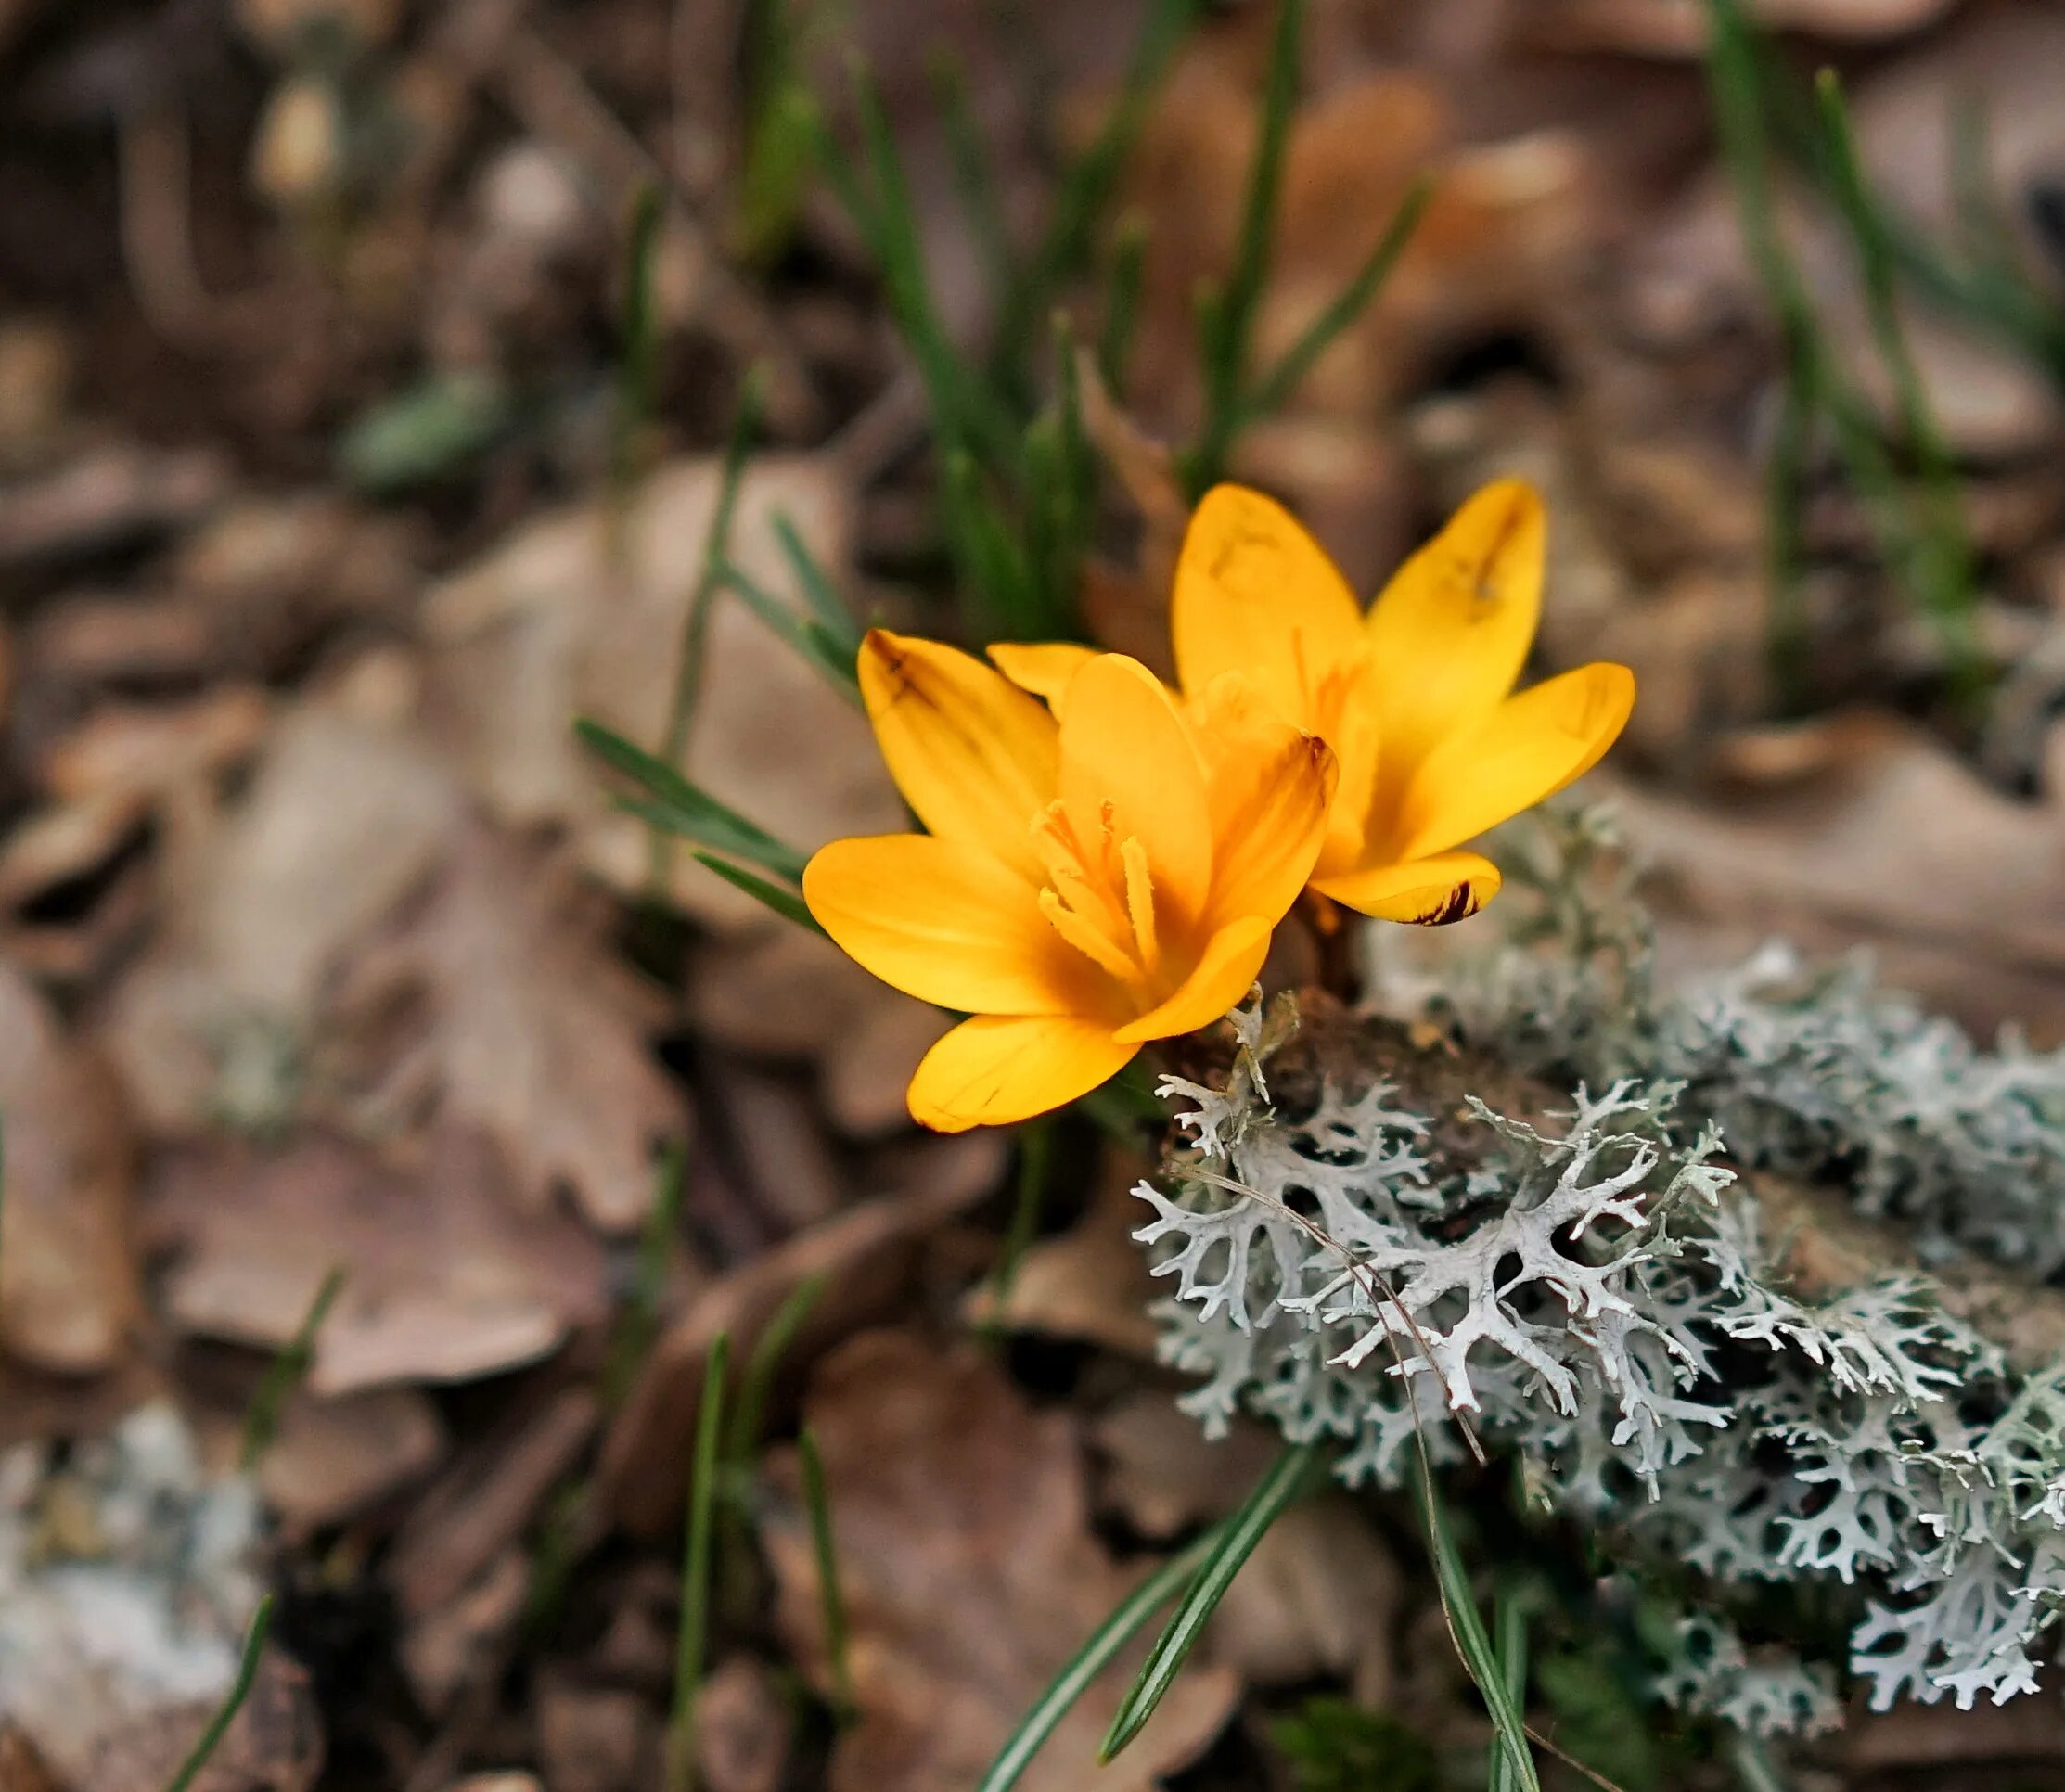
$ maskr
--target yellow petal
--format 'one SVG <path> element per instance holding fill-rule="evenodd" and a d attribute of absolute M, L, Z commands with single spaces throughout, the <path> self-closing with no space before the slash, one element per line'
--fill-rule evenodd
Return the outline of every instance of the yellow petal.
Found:
<path fill-rule="evenodd" d="M 983 1015 L 950 1030 L 925 1056 L 910 1084 L 907 1099 L 912 1116 L 923 1125 L 940 1132 L 961 1132 L 974 1126 L 1006 1124 L 1054 1109 L 1098 1086 L 1132 1059 L 1138 1046 L 1117 1042 L 1108 1025 L 1080 1018 Z"/>
<path fill-rule="evenodd" d="M 1314 889 L 1319 893 L 1374 918 L 1420 925 L 1443 925 L 1468 917 L 1490 902 L 1502 886 L 1502 875 L 1492 862 L 1468 851 L 1452 851 L 1401 864 L 1385 865 L 1315 882 Z"/>
<path fill-rule="evenodd" d="M 949 646 L 876 629 L 864 640 L 858 668 L 863 696 L 882 755 L 901 792 L 931 834 L 981 848 L 1036 880 L 1044 875 L 1032 845 L 1032 824 L 1057 793 L 1058 726 L 1041 705 L 987 665 Z"/>
<path fill-rule="evenodd" d="M 1104 654 L 1084 664 L 1071 684 L 1060 726 L 1060 793 L 1078 838 L 1093 853 L 1108 838 L 1114 868 L 1122 841 L 1135 837 L 1145 850 L 1157 901 L 1173 904 L 1173 915 L 1192 921 L 1206 909 L 1212 867 L 1212 826 L 1202 770 L 1191 736 L 1168 692 L 1147 668 L 1126 656 Z"/>
<path fill-rule="evenodd" d="M 1071 680 L 1085 662 L 1097 657 L 1099 649 L 1076 643 L 994 643 L 986 649 L 990 659 L 1011 683 L 1046 702 L 1058 714 L 1059 701 Z"/>
<path fill-rule="evenodd" d="M 1511 690 L 1530 652 L 1539 616 L 1546 536 L 1544 505 L 1531 487 L 1510 479 L 1488 485 L 1466 502 L 1439 534 L 1407 561 L 1372 605 L 1366 623 L 1388 777 L 1405 777 L 1440 741 L 1488 714 Z"/>
<path fill-rule="evenodd" d="M 1252 915 L 1231 921 L 1212 937 L 1199 964 L 1183 984 L 1157 1008 L 1118 1030 L 1114 1037 L 1120 1043 L 1135 1043 L 1195 1031 L 1221 1018 L 1246 996 L 1260 972 L 1270 943 L 1273 922 Z"/>
<path fill-rule="evenodd" d="M 1594 766 L 1624 727 L 1635 698 L 1635 676 L 1625 666 L 1597 661 L 1546 681 L 1503 702 L 1474 729 L 1448 738 L 1423 762 L 1404 795 L 1396 839 L 1398 860 L 1421 858 L 1469 840 L 1566 787 Z"/>
<path fill-rule="evenodd" d="M 1210 909 L 1214 916 L 1261 915 L 1273 924 L 1288 911 L 1312 872 L 1328 832 L 1335 774 L 1334 757 L 1323 743 L 1283 722 L 1245 679 L 1232 673 L 1221 675 L 1190 708 L 1189 717 L 1206 771 L 1213 835 L 1213 881 Z"/>
<path fill-rule="evenodd" d="M 1084 1011 L 1099 998 L 1103 979 L 1058 938 L 1041 912 L 1035 885 L 981 849 L 930 836 L 908 834 L 839 840 L 819 851 L 805 867 L 802 890 L 810 911 L 841 949 L 880 980 L 922 1000 L 966 1012 L 1040 1015 Z"/>
<path fill-rule="evenodd" d="M 1322 547 L 1285 508 L 1258 492 L 1230 484 L 1210 490 L 1193 515 L 1179 556 L 1172 599 L 1173 646 L 1182 686 L 1195 696 L 1225 671 L 1239 671 L 1250 676 L 1284 719 L 1310 732 L 1323 733 L 1320 693 L 1328 676 L 1364 654 L 1358 603 Z"/>

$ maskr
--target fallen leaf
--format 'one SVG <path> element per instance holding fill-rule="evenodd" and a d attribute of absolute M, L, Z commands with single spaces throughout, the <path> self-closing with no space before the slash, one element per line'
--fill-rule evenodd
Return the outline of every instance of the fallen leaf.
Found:
<path fill-rule="evenodd" d="M 103 1033 L 145 1117 L 161 1132 L 187 1130 L 219 1112 L 238 1063 L 269 1052 L 283 1059 L 283 1089 L 260 1094 L 273 1109 L 243 1116 L 254 1124 L 277 1123 L 292 1106 L 291 1069 L 308 1044 L 316 997 L 345 950 L 429 874 L 461 819 L 464 800 L 437 762 L 392 724 L 329 704 L 307 704 L 280 723 L 245 799 L 218 829 L 204 825 L 180 851 L 186 885 L 176 889 L 161 940 L 112 993 Z"/>
<path fill-rule="evenodd" d="M 552 1792 L 628 1792 L 658 1783 L 661 1753 L 658 1715 L 650 1703 L 635 1692 L 575 1683 L 556 1671 L 541 1674 L 532 1695 L 536 1715 L 540 1763 Z M 703 1685 L 696 1702 L 698 1744 L 705 1744 L 713 1727 L 723 1720 L 725 1668 L 721 1667 Z M 727 1792 L 726 1786 L 705 1771 L 702 1783 L 712 1792 Z"/>
<path fill-rule="evenodd" d="M 1710 31 L 1706 14 L 1677 0 L 1553 0 L 1525 21 L 1528 41 L 1560 50 L 1609 50 L 1631 55 L 1698 58 L 1705 55 Z M 1841 40 L 1873 42 L 1906 35 L 1937 21 L 1953 9 L 1957 0 L 1751 0 L 1746 9 L 1764 28 Z"/>
<path fill-rule="evenodd" d="M 822 1451 L 852 1633 L 851 1659 L 859 1719 L 835 1742 L 828 1783 L 833 1792 L 962 1792 L 979 1778 L 1026 1709 L 1135 1579 L 1092 1536 L 1079 1440 L 1067 1413 L 1035 1414 L 987 1356 L 934 1345 L 910 1332 L 873 1332 L 850 1340 L 817 1371 L 805 1413 Z M 1194 1658 L 1136 1741 L 1096 1779 L 1113 1792 L 1144 1791 L 1197 1756 L 1225 1722 L 1240 1690 L 1236 1675 Z M 777 1470 L 786 1496 L 763 1531 L 780 1589 L 777 1620 L 820 1688 L 828 1687 L 819 1586 L 791 1456 Z M 1032 1792 L 1072 1792 L 1093 1774 L 1096 1745 L 1135 1662 L 1114 1665 L 1073 1707 L 1019 1783 Z"/>
<path fill-rule="evenodd" d="M 386 1155 L 314 1132 L 274 1156 L 236 1141 L 180 1147 L 167 1153 L 147 1189 L 148 1220 L 159 1243 L 176 1256 L 163 1285 L 165 1312 L 182 1330 L 275 1351 L 292 1339 L 327 1274 L 340 1268 L 347 1278 L 316 1340 L 309 1389 L 330 1397 L 396 1383 L 468 1381 L 548 1356 L 574 1326 L 599 1322 L 607 1311 L 602 1252 L 583 1228 L 561 1214 L 521 1211 L 492 1143 L 448 1128 Z"/>
<path fill-rule="evenodd" d="M 749 1656 L 728 1657 L 706 1680 L 697 1700 L 696 1745 L 700 1781 L 712 1792 L 779 1792 L 789 1765 L 793 1722 L 789 1703 L 768 1667 Z"/>
<path fill-rule="evenodd" d="M 932 1234 L 994 1190 L 1002 1173 L 1005 1149 L 999 1137 L 970 1133 L 952 1139 L 927 1139 L 898 1178 L 883 1178 L 880 1185 L 905 1190 L 851 1207 L 817 1226 L 796 1235 L 710 1285 L 663 1329 L 607 1435 L 596 1470 L 598 1505 L 624 1527 L 647 1537 L 661 1534 L 677 1524 L 687 1475 L 680 1440 L 692 1435 L 708 1353 L 718 1334 L 728 1334 L 733 1352 L 743 1355 L 780 1304 L 802 1282 L 821 1277 L 825 1289 L 789 1348 L 790 1367 L 805 1365 L 831 1342 L 888 1316 L 905 1297 L 918 1257 Z"/>
<path fill-rule="evenodd" d="M 142 542 L 195 521 L 222 500 L 228 485 L 228 468 L 219 454 L 199 448 L 152 450 L 130 443 L 89 450 L 55 469 L 11 485 L 0 508 L 0 570 L 43 570 Z"/>
<path fill-rule="evenodd" d="M 76 1375 L 110 1368 L 140 1311 L 129 1214 L 134 1167 L 130 1122 L 112 1075 L 91 1049 L 66 1036 L 55 1013 L 18 969 L 0 963 L 0 1111 L 6 1117 L 5 1250 L 0 1252 L 0 1347 L 37 1368 Z"/>
<path fill-rule="evenodd" d="M 1102 1465 L 1099 1487 L 1100 1507 L 1114 1509 L 1135 1533 L 1157 1542 L 1169 1542 L 1230 1512 L 1273 1463 L 1282 1448 L 1280 1437 L 1256 1423 L 1241 1418 L 1224 1439 L 1208 1439 L 1196 1420 L 1179 1409 L 1163 1388 L 1149 1388 L 1122 1397 L 1097 1416 L 1090 1433 Z"/>
<path fill-rule="evenodd" d="M 686 1134 L 688 1111 L 648 1044 L 669 1018 L 669 1004 L 625 967 L 611 938 L 617 912 L 560 859 L 539 856 L 477 825 L 455 830 L 434 882 L 357 946 L 323 1006 L 324 1048 L 315 1066 L 322 1094 L 357 1127 L 374 1133 L 431 1115 L 485 1133 L 499 1144 L 524 1205 L 543 1213 L 563 1184 L 596 1226 L 617 1233 L 635 1229 L 650 1202 L 655 1146 Z"/>
<path fill-rule="evenodd" d="M 1150 1275 L 1146 1255 L 1130 1236 L 1148 1210 L 1130 1191 L 1153 1167 L 1131 1153 L 1112 1146 L 1104 1153 L 1090 1203 L 1079 1222 L 1058 1235 L 1034 1241 L 1020 1254 L 1002 1304 L 995 1298 L 994 1277 L 971 1291 L 964 1306 L 970 1323 L 1094 1344 L 1146 1363 L 1154 1360 L 1158 1330 L 1148 1311 L 1167 1290 Z"/>
<path fill-rule="evenodd" d="M 1782 934 L 1811 953 L 1866 941 L 1879 949 L 1886 980 L 1917 992 L 1984 1032 L 2007 1019 L 2047 1011 L 2049 1030 L 2065 1022 L 2065 827 L 2055 809 L 1999 794 L 1917 727 L 1891 716 L 1855 711 L 1814 725 L 1738 736 L 1720 759 L 1735 775 L 1722 803 L 1668 796 L 1607 774 L 1589 792 L 1616 801 L 1633 849 L 1669 876 L 1673 890 L 1711 925 L 1736 923 L 1761 938 Z"/>
<path fill-rule="evenodd" d="M 902 994 L 876 979 L 821 936 L 781 923 L 728 934 L 695 954 L 686 982 L 689 1016 L 698 1031 L 735 1052 L 758 1056 L 807 1060 L 817 1065 L 824 1105 L 833 1121 L 852 1136 L 875 1137 L 910 1125 L 904 1092 L 921 1056 L 953 1021 L 944 1012 Z"/>
<path fill-rule="evenodd" d="M 326 1400 L 300 1389 L 282 1408 L 276 1433 L 260 1463 L 257 1478 L 269 1508 L 288 1530 L 303 1535 L 355 1517 L 421 1478 L 441 1460 L 449 1447 L 444 1426 L 433 1402 L 417 1389 L 391 1387 Z"/>
<path fill-rule="evenodd" d="M 666 726 L 686 615 L 717 503 L 722 471 L 715 460 L 697 459 L 661 467 L 615 518 L 604 504 L 560 511 L 527 525 L 483 559 L 437 587 L 425 600 L 424 626 L 433 646 L 431 716 L 469 779 L 496 816 L 521 827 L 550 822 L 572 828 L 582 860 L 621 890 L 643 889 L 648 867 L 645 829 L 610 808 L 607 777 L 571 738 L 571 721 L 586 714 L 642 744 L 660 741 Z M 861 715 L 728 593 L 713 604 L 686 770 L 697 781 L 775 835 L 806 851 L 838 836 L 895 831 L 904 821 Z M 772 518 L 786 511 L 820 563 L 838 580 L 847 569 L 850 500 L 823 462 L 771 454 L 754 458 L 740 484 L 729 557 L 765 589 L 787 594 L 795 582 L 772 532 Z M 758 919 L 759 905 L 696 864 L 684 850 L 673 853 L 672 892 L 679 903 L 713 921 Z"/>

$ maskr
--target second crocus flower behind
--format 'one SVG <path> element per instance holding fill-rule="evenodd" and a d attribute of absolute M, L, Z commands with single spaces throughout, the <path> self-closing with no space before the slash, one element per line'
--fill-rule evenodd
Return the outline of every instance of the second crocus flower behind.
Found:
<path fill-rule="evenodd" d="M 913 1117 L 943 1132 L 1017 1120 L 1060 1106 L 1108 1081 L 1148 1042 L 1205 1028 L 1240 1002 L 1260 971 L 1272 931 L 1310 876 L 1326 838 L 1335 774 L 1328 748 L 1288 722 L 1237 672 L 1215 677 L 1182 710 L 1147 669 L 1122 655 L 1088 656 L 1071 672 L 1059 718 L 990 667 L 949 646 L 874 630 L 858 659 L 862 693 L 889 771 L 928 832 L 842 840 L 821 849 L 805 869 L 802 892 L 813 915 L 843 950 L 879 979 L 920 999 L 971 1015 L 929 1051 L 908 1091 Z"/>
<path fill-rule="evenodd" d="M 1250 489 L 1223 484 L 1206 494 L 1192 519 L 1178 561 L 1172 607 L 1173 650 L 1184 691 L 1194 694 L 1231 666 L 1242 669 L 1286 720 L 1328 741 L 1340 763 L 1339 787 L 1313 886 L 1317 893 L 1379 919 L 1437 925 L 1475 913 L 1501 886 L 1497 867 L 1464 844 L 1563 788 L 1591 768 L 1623 730 L 1635 699 L 1635 677 L 1625 666 L 1596 661 L 1515 692 L 1538 627 L 1546 522 L 1539 496 L 1510 479 L 1483 487 L 1396 574 L 1365 614 L 1327 554 L 1281 505 Z"/>

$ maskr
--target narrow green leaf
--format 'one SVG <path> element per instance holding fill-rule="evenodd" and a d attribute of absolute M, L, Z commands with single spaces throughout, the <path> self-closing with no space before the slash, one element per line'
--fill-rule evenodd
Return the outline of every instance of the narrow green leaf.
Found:
<path fill-rule="evenodd" d="M 792 518 L 783 510 L 772 515 L 772 529 L 814 617 L 829 638 L 840 646 L 849 660 L 857 654 L 863 631 L 823 567 L 804 541 Z"/>
<path fill-rule="evenodd" d="M 721 1332 L 712 1343 L 706 1365 L 693 1452 L 687 1503 L 674 1682 L 667 1741 L 666 1792 L 693 1792 L 696 1777 L 694 1741 L 696 1707 L 707 1646 L 712 1569 L 712 1519 L 721 1474 L 719 1456 L 729 1338 Z"/>
<path fill-rule="evenodd" d="M 1085 1642 L 1026 1714 L 980 1783 L 975 1792 L 1010 1792 L 1063 1717 L 1156 1612 L 1194 1579 L 1199 1566 L 1225 1538 L 1225 1524 L 1209 1530 L 1140 1581 Z"/>
<path fill-rule="evenodd" d="M 1499 1590 L 1495 1609 L 1497 1670 L 1507 1699 L 1514 1709 L 1524 1711 L 1528 1672 L 1527 1608 L 1520 1590 L 1508 1587 Z M 1517 1792 L 1520 1783 L 1515 1772 L 1510 1749 L 1501 1747 L 1494 1751 L 1488 1792 Z"/>
<path fill-rule="evenodd" d="M 622 1405 L 659 1332 L 661 1305 L 664 1295 L 670 1249 L 678 1226 L 686 1181 L 687 1155 L 683 1142 L 675 1138 L 663 1144 L 654 1166 L 652 1195 L 642 1228 L 629 1285 L 615 1319 L 601 1383 L 601 1401 L 606 1411 L 614 1412 Z"/>
<path fill-rule="evenodd" d="M 741 1376 L 738 1396 L 733 1405 L 723 1454 L 737 1478 L 742 1478 L 761 1439 L 767 1401 L 776 1373 L 801 1328 L 825 1292 L 828 1277 L 821 1274 L 805 1278 L 792 1288 L 761 1329 Z"/>
<path fill-rule="evenodd" d="M 262 1659 L 273 1616 L 274 1597 L 269 1593 L 260 1600 L 246 1634 L 237 1676 L 225 1699 L 167 1787 L 167 1792 L 187 1792 L 220 1744 L 250 1693 Z"/>
<path fill-rule="evenodd" d="M 848 1624 L 838 1560 L 835 1535 L 821 1454 L 814 1434 L 806 1426 L 798 1438 L 799 1462 L 819 1583 L 827 1656 L 835 1687 L 835 1710 L 841 1722 L 849 1720 L 857 1709 L 851 1670 Z"/>
<path fill-rule="evenodd" d="M 606 764 L 632 780 L 649 795 L 649 803 L 626 799 L 620 805 L 657 826 L 720 851 L 733 853 L 796 883 L 808 855 L 776 838 L 687 779 L 669 764 L 592 719 L 584 717 L 573 723 L 578 740 Z"/>
<path fill-rule="evenodd" d="M 1297 91 L 1305 0 L 1280 0 L 1265 81 L 1256 147 L 1245 190 L 1240 225 L 1230 270 L 1212 305 L 1199 313 L 1204 416 L 1198 440 L 1183 459 L 1194 494 L 1218 480 L 1239 423 L 1240 397 L 1250 354 L 1251 327 L 1267 276 L 1280 196 L 1284 158 Z"/>
<path fill-rule="evenodd" d="M 647 182 L 633 198 L 627 230 L 619 338 L 613 434 L 612 477 L 621 499 L 637 473 L 642 434 L 656 410 L 659 358 L 658 310 L 653 299 L 656 253 L 665 207 L 658 186 Z"/>
<path fill-rule="evenodd" d="M 1938 428 L 1902 325 L 1892 238 L 1865 177 L 1839 82 L 1832 70 L 1823 70 L 1815 83 L 1818 115 L 1837 203 L 1852 238 L 1863 280 L 1871 326 L 1919 473 L 1920 506 L 1901 507 L 1911 519 L 1903 534 L 1910 544 L 1913 595 L 1936 628 L 1956 696 L 1969 705 L 1982 699 L 1987 674 L 1977 629 L 1977 594 L 1956 467 L 1949 447 Z"/>
<path fill-rule="evenodd" d="M 970 97 L 964 69 L 953 55 L 942 48 L 928 58 L 927 68 L 940 110 L 956 196 L 991 288 L 993 304 L 1001 312 L 1016 288 L 1018 274 L 995 173 Z"/>
<path fill-rule="evenodd" d="M 1280 410 L 1334 340 L 1362 315 L 1378 296 L 1417 229 L 1435 188 L 1432 175 L 1423 173 L 1410 186 L 1372 251 L 1340 294 L 1317 315 L 1240 403 L 1239 428 Z"/>
<path fill-rule="evenodd" d="M 851 653 L 842 653 L 814 617 L 802 616 L 786 606 L 738 567 L 727 562 L 720 573 L 725 583 L 764 624 L 818 672 L 848 701 L 861 708 L 855 657 Z"/>
<path fill-rule="evenodd" d="M 694 851 L 691 855 L 700 864 L 783 918 L 809 931 L 822 935 L 826 931 L 801 898 L 789 890 L 762 878 L 707 851 Z"/>
<path fill-rule="evenodd" d="M 1097 348 L 1097 366 L 1106 385 L 1114 395 L 1123 395 L 1136 326 L 1145 271 L 1145 257 L 1150 233 L 1147 219 L 1135 213 L 1122 220 L 1119 226 L 1104 302 L 1103 323 Z"/>
<path fill-rule="evenodd" d="M 1135 1737 L 1170 1688 L 1223 1596 L 1260 1539 L 1303 1490 L 1313 1469 L 1323 1458 L 1319 1444 L 1305 1444 L 1285 1451 L 1231 1517 L 1148 1656 L 1135 1682 L 1114 1716 L 1097 1754 L 1100 1763 L 1109 1761 Z"/>
<path fill-rule="evenodd" d="M 1495 1741 L 1513 1775 L 1510 1784 L 1523 1792 L 1542 1792 L 1520 1706 L 1508 1690 L 1504 1671 L 1484 1627 L 1430 1468 L 1423 1455 L 1417 1491 L 1442 1601 L 1466 1667 L 1484 1699 L 1492 1718 Z"/>
<path fill-rule="evenodd" d="M 247 1475 L 254 1471 L 276 1435 L 282 1407 L 305 1376 L 313 1361 L 314 1341 L 348 1276 L 340 1265 L 327 1271 L 290 1341 L 276 1357 L 260 1384 L 244 1419 L 239 1457 L 240 1470 Z"/>

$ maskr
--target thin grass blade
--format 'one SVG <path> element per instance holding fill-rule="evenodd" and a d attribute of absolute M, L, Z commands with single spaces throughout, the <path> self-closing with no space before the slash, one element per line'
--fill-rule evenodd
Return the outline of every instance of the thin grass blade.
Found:
<path fill-rule="evenodd" d="M 713 1518 L 721 1472 L 719 1457 L 729 1342 L 728 1334 L 720 1333 L 712 1344 L 707 1362 L 694 1445 L 687 1501 L 674 1682 L 667 1741 L 666 1792 L 693 1792 L 696 1776 L 694 1741 L 696 1705 L 708 1643 Z"/>
<path fill-rule="evenodd" d="M 1263 1476 L 1238 1511 L 1232 1515 L 1162 1632 L 1111 1722 L 1098 1751 L 1099 1762 L 1109 1762 L 1137 1735 L 1173 1683 L 1223 1596 L 1262 1537 L 1303 1490 L 1322 1454 L 1318 1444 L 1305 1444 L 1286 1451 Z"/>
<path fill-rule="evenodd" d="M 315 1339 L 348 1276 L 344 1267 L 335 1266 L 326 1274 L 292 1338 L 270 1364 L 248 1409 L 243 1425 L 239 1458 L 240 1471 L 248 1475 L 253 1472 L 276 1436 L 281 1409 L 306 1375 L 313 1361 Z"/>
<path fill-rule="evenodd" d="M 1212 1528 L 1143 1580 L 1091 1635 L 1023 1718 L 977 1787 L 975 1792 L 1009 1792 L 1068 1711 L 1154 1615 L 1193 1580 L 1199 1568 L 1224 1537 L 1225 1524 Z"/>
<path fill-rule="evenodd" d="M 836 1541 L 821 1454 L 814 1433 L 806 1427 L 799 1433 L 798 1449 L 802 1481 L 820 1588 L 827 1655 L 835 1691 L 835 1712 L 841 1722 L 849 1721 L 857 1709 L 851 1667 L 848 1620 L 838 1563 Z"/>
<path fill-rule="evenodd" d="M 577 737 L 596 757 L 642 787 L 649 800 L 624 799 L 620 804 L 654 825 L 715 851 L 742 858 L 795 884 L 808 856 L 771 835 L 699 787 L 672 766 L 591 718 L 578 718 L 573 725 Z"/>
<path fill-rule="evenodd" d="M 826 930 L 793 890 L 771 882 L 707 851 L 693 851 L 692 858 L 784 919 L 810 931 L 822 935 Z"/>
<path fill-rule="evenodd" d="M 187 1792 L 214 1753 L 248 1697 L 253 1686 L 270 1629 L 275 1603 L 273 1595 L 267 1593 L 260 1601 L 246 1634 L 237 1676 L 225 1699 L 167 1787 L 167 1792 Z"/>

